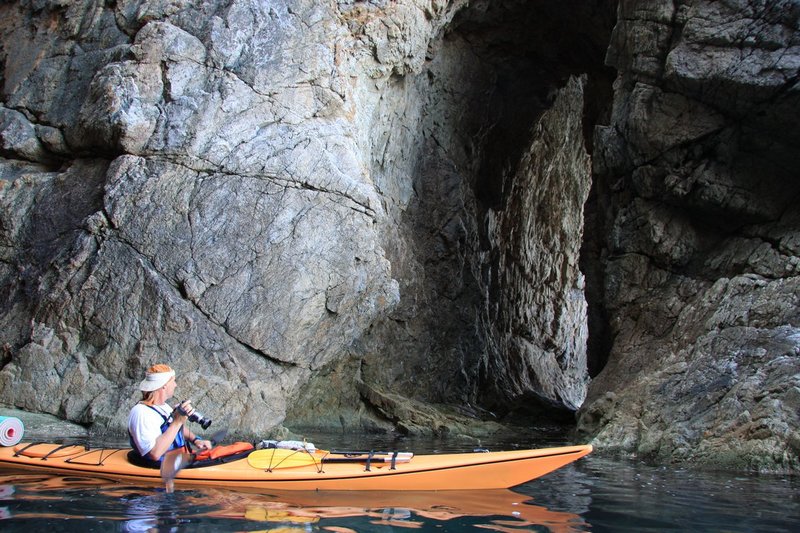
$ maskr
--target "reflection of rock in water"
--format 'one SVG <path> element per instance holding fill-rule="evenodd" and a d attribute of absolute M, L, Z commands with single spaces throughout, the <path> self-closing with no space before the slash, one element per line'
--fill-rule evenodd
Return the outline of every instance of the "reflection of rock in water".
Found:
<path fill-rule="evenodd" d="M 0 485 L 0 499 L 4 499 L 8 498 L 14 494 L 15 490 L 14 485 L 8 484 Z"/>
<path fill-rule="evenodd" d="M 587 457 L 582 460 L 581 465 L 569 465 L 551 473 L 544 477 L 516 487 L 515 490 L 531 498 L 531 502 L 550 508 L 563 510 L 578 515 L 583 515 L 589 508 L 592 502 L 591 489 L 594 483 L 592 472 L 588 470 L 585 462 L 591 458 Z"/>
<path fill-rule="evenodd" d="M 387 508 L 382 511 L 382 520 L 405 520 L 411 518 L 411 510 L 402 508 Z"/>
<path fill-rule="evenodd" d="M 130 497 L 121 499 L 126 505 L 125 511 L 126 519 L 122 529 L 127 532 L 171 531 L 173 526 L 178 526 L 183 520 L 178 516 L 186 506 L 180 505 L 179 501 L 163 492 L 145 494 L 135 494 Z"/>

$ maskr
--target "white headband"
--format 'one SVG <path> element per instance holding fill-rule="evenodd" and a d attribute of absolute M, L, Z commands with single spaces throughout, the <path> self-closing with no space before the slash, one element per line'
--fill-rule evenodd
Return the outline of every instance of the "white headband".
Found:
<path fill-rule="evenodd" d="M 151 373 L 146 374 L 146 378 L 140 383 L 139 389 L 144 392 L 153 391 L 157 390 L 164 386 L 171 378 L 175 376 L 175 370 L 170 370 L 169 372 Z"/>

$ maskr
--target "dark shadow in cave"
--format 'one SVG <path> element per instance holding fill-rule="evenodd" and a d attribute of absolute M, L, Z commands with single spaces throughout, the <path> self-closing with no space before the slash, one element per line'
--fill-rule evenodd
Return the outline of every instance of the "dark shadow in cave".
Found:
<path fill-rule="evenodd" d="M 610 110 L 615 72 L 604 65 L 605 54 L 616 19 L 616 2 L 568 0 L 562 2 L 519 0 L 490 1 L 478 2 L 463 10 L 454 18 L 450 31 L 471 45 L 473 51 L 494 74 L 495 83 L 488 102 L 489 117 L 479 165 L 473 184 L 478 220 L 483 220 L 488 209 L 499 210 L 507 207 L 509 186 L 524 152 L 530 144 L 531 131 L 540 117 L 552 104 L 556 91 L 565 85 L 570 76 L 587 74 L 583 128 L 586 148 L 591 155 L 594 126 L 607 121 Z M 595 211 L 603 191 L 593 184 L 586 210 L 583 247 L 581 253 L 581 269 L 586 277 L 585 294 L 589 308 L 588 372 L 593 376 L 601 370 L 607 359 L 610 348 L 608 321 L 603 305 L 603 279 L 601 257 L 594 252 L 605 239 L 605 229 Z M 549 402 L 537 400 L 536 394 L 529 394 L 510 405 L 500 398 L 493 398 L 479 392 L 486 404 L 500 416 L 511 415 L 562 423 L 571 420 L 571 414 Z M 489 281 L 489 320 L 497 319 L 490 314 L 498 310 L 490 301 L 496 298 L 497 283 Z M 479 389 L 489 381 L 488 369 L 483 367 L 478 382 Z M 497 274 L 493 272 L 483 276 L 490 280 Z"/>
<path fill-rule="evenodd" d="M 492 127 L 488 136 L 478 179 L 475 184 L 476 195 L 485 207 L 497 207 L 502 203 L 503 180 L 512 175 L 522 152 L 526 148 L 530 130 L 542 113 L 550 107 L 556 90 L 564 86 L 570 76 L 585 73 L 589 75 L 584 127 L 587 147 L 591 148 L 593 128 L 608 111 L 615 72 L 604 66 L 604 57 L 616 16 L 616 2 L 568 0 L 556 3 L 545 0 L 506 0 L 485 3 L 461 11 L 454 19 L 451 30 L 473 45 L 473 51 L 496 72 L 496 83 L 489 107 L 493 110 Z"/>

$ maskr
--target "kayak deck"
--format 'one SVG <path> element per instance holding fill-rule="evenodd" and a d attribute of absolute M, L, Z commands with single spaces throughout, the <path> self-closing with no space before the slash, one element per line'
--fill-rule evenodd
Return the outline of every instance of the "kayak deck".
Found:
<path fill-rule="evenodd" d="M 256 468 L 245 459 L 198 468 L 189 468 L 179 471 L 174 483 L 178 486 L 221 486 L 244 489 L 307 490 L 464 490 L 509 488 L 539 477 L 591 453 L 591 445 L 575 446 L 514 451 L 415 455 L 407 461 L 351 462 L 327 462 L 328 452 L 317 451 L 304 465 L 285 467 L 280 466 Z M 162 484 L 159 470 L 132 465 L 127 458 L 128 448 L 105 448 L 87 449 L 81 445 L 64 446 L 43 444 L 20 444 L 13 448 L 0 448 L 0 467 L 60 473 L 93 475 L 122 480 Z"/>

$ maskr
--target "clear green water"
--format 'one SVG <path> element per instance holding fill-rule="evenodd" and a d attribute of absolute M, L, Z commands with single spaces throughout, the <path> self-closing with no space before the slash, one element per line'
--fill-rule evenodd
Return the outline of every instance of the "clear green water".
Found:
<path fill-rule="evenodd" d="M 650 466 L 640 462 L 612 459 L 593 454 L 574 464 L 509 491 L 339 494 L 309 493 L 260 494 L 217 489 L 178 490 L 170 494 L 163 490 L 92 478 L 21 474 L 0 470 L 0 531 L 68 531 L 273 531 L 277 533 L 427 531 L 535 531 L 576 532 L 581 531 L 640 532 L 645 531 L 800 532 L 800 479 L 782 476 L 703 472 L 680 468 Z M 468 451 L 475 444 L 426 440 L 396 442 L 371 442 L 369 447 L 397 447 L 418 452 Z M 540 441 L 503 445 L 502 449 L 560 444 Z M 353 443 L 341 436 L 342 445 L 353 449 Z"/>

